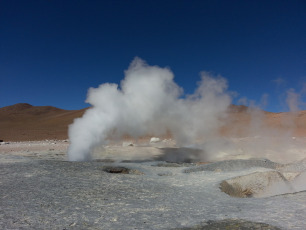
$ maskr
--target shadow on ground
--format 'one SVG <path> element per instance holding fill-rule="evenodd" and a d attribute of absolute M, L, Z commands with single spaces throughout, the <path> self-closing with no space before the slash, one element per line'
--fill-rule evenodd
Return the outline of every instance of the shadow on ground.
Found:
<path fill-rule="evenodd" d="M 178 163 L 193 163 L 198 162 L 205 161 L 205 153 L 200 149 L 182 147 L 180 148 L 160 148 L 162 152 L 162 155 L 157 156 L 153 159 L 156 161 L 164 161 Z"/>
<path fill-rule="evenodd" d="M 254 222 L 244 220 L 234 219 L 228 219 L 226 220 L 214 221 L 210 221 L 206 222 L 201 225 L 193 226 L 195 227 L 181 228 L 176 228 L 176 230 L 220 230 L 224 229 L 229 230 L 257 230 L 280 230 L 282 229 L 269 225 L 269 224 Z"/>

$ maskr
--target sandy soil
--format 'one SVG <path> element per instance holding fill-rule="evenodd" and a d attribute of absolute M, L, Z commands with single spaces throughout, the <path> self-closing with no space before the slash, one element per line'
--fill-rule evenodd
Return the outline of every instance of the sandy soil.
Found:
<path fill-rule="evenodd" d="M 2 154 L 2 157 L 8 156 L 9 159 L 11 155 L 12 156 L 29 157 L 41 159 L 56 159 L 63 160 L 67 159 L 67 151 L 69 144 L 69 140 L 46 140 L 44 141 L 37 141 L 15 142 L 4 142 L 0 143 L 0 154 Z"/>

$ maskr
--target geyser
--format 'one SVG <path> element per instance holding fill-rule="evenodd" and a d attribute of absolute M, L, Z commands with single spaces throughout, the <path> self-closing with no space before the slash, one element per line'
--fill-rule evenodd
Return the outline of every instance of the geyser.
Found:
<path fill-rule="evenodd" d="M 86 102 L 90 103 L 92 107 L 86 111 L 82 118 L 75 119 L 74 123 L 69 128 L 69 138 L 71 143 L 68 150 L 69 160 L 74 161 L 90 160 L 92 151 L 96 147 L 107 143 L 107 139 L 113 137 L 119 138 L 124 135 L 128 135 L 135 138 L 146 135 L 159 136 L 170 132 L 178 145 L 192 145 L 197 137 L 211 137 L 218 134 L 218 130 L 222 125 L 222 119 L 231 101 L 230 95 L 227 91 L 227 81 L 223 78 L 219 76 L 215 77 L 206 72 L 201 72 L 201 80 L 198 84 L 198 87 L 192 95 L 184 95 L 182 89 L 174 81 L 174 76 L 170 69 L 156 66 L 149 66 L 146 62 L 139 58 L 135 58 L 125 72 L 125 77 L 121 82 L 120 87 L 116 84 L 106 83 L 101 85 L 97 88 L 90 88 Z"/>

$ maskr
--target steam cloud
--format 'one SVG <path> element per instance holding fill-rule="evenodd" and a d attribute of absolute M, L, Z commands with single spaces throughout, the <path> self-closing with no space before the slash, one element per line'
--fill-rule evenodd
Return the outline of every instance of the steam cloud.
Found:
<path fill-rule="evenodd" d="M 149 66 L 146 62 L 139 58 L 135 58 L 128 69 L 125 72 L 125 76 L 120 85 L 107 83 L 101 85 L 97 88 L 90 88 L 88 95 L 87 102 L 91 104 L 91 108 L 87 110 L 82 118 L 75 119 L 74 123 L 69 128 L 69 133 L 70 145 L 68 151 L 69 160 L 74 161 L 90 160 L 92 152 L 94 148 L 102 144 L 106 144 L 108 138 L 113 137 L 119 138 L 124 135 L 128 135 L 135 138 L 147 135 L 159 136 L 170 132 L 179 145 L 188 145 L 193 144 L 198 137 L 204 137 L 217 135 L 218 130 L 222 125 L 222 121 L 226 113 L 225 112 L 231 103 L 231 97 L 229 92 L 227 92 L 227 81 L 223 78 L 219 76 L 215 77 L 206 72 L 201 72 L 201 79 L 195 92 L 191 95 L 183 95 L 183 90 L 173 80 L 174 76 L 170 69 L 156 66 Z"/>
<path fill-rule="evenodd" d="M 293 89 L 286 90 L 286 102 L 290 111 L 278 120 L 276 114 L 271 121 L 271 116 L 259 108 L 266 105 L 268 100 L 268 95 L 264 94 L 259 105 L 253 101 L 243 97 L 239 101 L 243 104 L 248 106 L 244 113 L 238 113 L 231 109 L 232 93 L 227 90 L 227 81 L 220 76 L 213 76 L 207 72 L 201 72 L 201 79 L 195 92 L 190 95 L 185 95 L 182 88 L 174 82 L 174 76 L 170 69 L 149 65 L 140 58 L 135 58 L 125 72 L 125 78 L 121 81 L 120 85 L 107 83 L 101 85 L 97 88 L 90 88 L 88 93 L 87 102 L 93 106 L 86 111 L 82 118 L 75 119 L 74 123 L 69 128 L 70 145 L 68 151 L 69 160 L 74 161 L 90 160 L 94 151 L 100 146 L 107 144 L 108 140 L 120 139 L 127 135 L 136 139 L 145 136 L 163 136 L 170 133 L 175 142 L 177 147 L 195 148 L 201 151 L 201 160 L 209 161 L 231 157 L 262 157 L 282 163 L 301 159 L 304 152 L 299 149 L 300 142 L 293 137 L 296 128 L 299 106 L 303 105 L 300 94 Z"/>

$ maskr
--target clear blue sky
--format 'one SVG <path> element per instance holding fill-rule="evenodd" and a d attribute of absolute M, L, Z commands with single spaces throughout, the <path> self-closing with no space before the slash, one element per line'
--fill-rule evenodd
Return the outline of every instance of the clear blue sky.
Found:
<path fill-rule="evenodd" d="M 230 90 L 238 93 L 234 102 L 243 97 L 259 102 L 263 94 L 268 94 L 268 105 L 264 108 L 269 111 L 286 111 L 284 103 L 285 91 L 292 87 L 304 98 L 306 78 L 306 0 L 291 0 L 285 1 L 226 0 L 222 1 L 214 0 L 175 0 L 171 1 L 147 0 L 71 1 L 51 0 L 29 1 L 1 0 L 0 7 L 0 107 L 25 102 L 35 105 L 50 105 L 66 109 L 79 109 L 89 106 L 84 103 L 88 88 L 107 82 L 119 83 L 124 76 L 123 72 L 135 56 L 139 56 L 151 65 L 169 66 L 175 75 L 175 81 L 188 93 L 192 93 L 200 79 L 199 72 L 205 70 L 220 74 L 228 80 Z"/>

